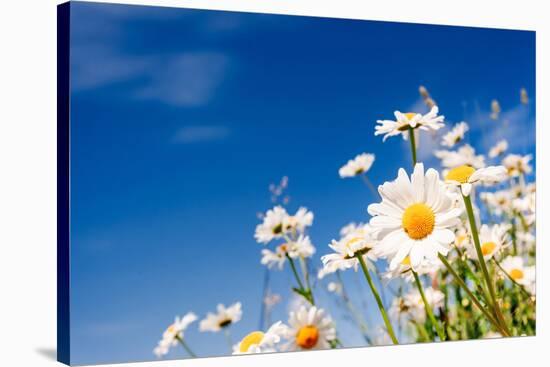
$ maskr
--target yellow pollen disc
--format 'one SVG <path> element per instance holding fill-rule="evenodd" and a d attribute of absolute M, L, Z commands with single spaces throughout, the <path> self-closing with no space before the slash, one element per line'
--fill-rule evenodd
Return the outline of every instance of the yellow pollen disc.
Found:
<path fill-rule="evenodd" d="M 296 343 L 302 348 L 306 349 L 310 349 L 314 347 L 317 343 L 319 338 L 319 333 L 318 328 L 312 325 L 308 325 L 299 329 L 298 333 L 296 335 Z"/>
<path fill-rule="evenodd" d="M 278 247 L 278 248 L 280 252 L 286 253 L 288 251 L 288 247 L 286 243 L 282 244 Z"/>
<path fill-rule="evenodd" d="M 484 256 L 486 256 L 490 254 L 494 251 L 497 246 L 494 242 L 486 242 L 481 245 L 481 251 Z"/>
<path fill-rule="evenodd" d="M 169 326 L 166 331 L 170 333 L 173 333 L 175 330 L 175 324 L 174 326 L 173 324 Z"/>
<path fill-rule="evenodd" d="M 256 345 L 260 343 L 264 337 L 264 333 L 260 331 L 254 331 L 245 336 L 240 343 L 239 350 L 242 353 L 246 353 L 252 345 Z"/>
<path fill-rule="evenodd" d="M 401 264 L 405 266 L 409 266 L 411 265 L 410 258 L 411 257 L 407 256 L 402 260 Z"/>
<path fill-rule="evenodd" d="M 509 274 L 511 278 L 515 280 L 519 280 L 523 278 L 524 276 L 524 274 L 522 270 L 513 268 L 515 269 L 512 269 Z"/>
<path fill-rule="evenodd" d="M 465 235 L 460 235 L 456 237 L 456 244 L 459 246 L 466 240 L 467 236 Z"/>
<path fill-rule="evenodd" d="M 362 240 L 362 238 L 360 237 L 355 237 L 346 242 L 345 247 L 349 249 L 351 246 L 358 242 Z"/>
<path fill-rule="evenodd" d="M 431 208 L 422 203 L 417 203 L 409 206 L 405 211 L 402 218 L 402 227 L 409 237 L 416 240 L 423 239 L 432 233 L 435 225 L 435 216 Z"/>
<path fill-rule="evenodd" d="M 404 114 L 407 118 L 408 120 L 412 120 L 416 115 L 417 114 L 413 112 L 409 112 Z"/>
<path fill-rule="evenodd" d="M 467 183 L 472 174 L 476 171 L 473 167 L 467 165 L 463 165 L 458 167 L 457 167 L 450 170 L 447 174 L 445 178 L 447 180 L 456 181 L 462 184 Z"/>

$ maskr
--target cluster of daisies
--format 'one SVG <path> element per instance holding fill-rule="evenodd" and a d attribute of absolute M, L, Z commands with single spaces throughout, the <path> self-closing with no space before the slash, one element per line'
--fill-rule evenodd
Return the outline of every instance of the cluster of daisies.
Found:
<path fill-rule="evenodd" d="M 228 340 L 232 354 L 242 354 L 265 353 L 282 350 L 289 351 L 319 349 L 325 349 L 330 348 L 332 343 L 336 340 L 336 331 L 331 317 L 321 308 L 300 306 L 296 311 L 291 311 L 287 324 L 277 321 L 264 331 L 258 330 L 248 333 L 236 344 L 232 344 L 229 330 L 232 325 L 242 319 L 242 309 L 240 303 L 235 303 L 229 307 L 219 304 L 215 313 L 209 313 L 199 324 L 199 331 L 204 332 L 216 332 L 224 331 Z M 181 345 L 190 357 L 197 357 L 184 335 L 186 329 L 198 319 L 194 313 L 190 312 L 181 318 L 177 317 L 174 321 L 164 332 L 153 353 L 160 358 L 167 355 L 172 347 Z"/>
<path fill-rule="evenodd" d="M 479 153 L 469 142 L 472 129 L 467 122 L 448 123 L 425 88 L 421 86 L 420 93 L 429 111 L 424 113 L 394 111 L 394 119 L 376 121 L 374 135 L 383 135 L 383 141 L 400 135 L 410 148 L 410 159 L 405 160 L 393 178 L 376 187 L 372 183 L 375 154 L 363 153 L 348 161 L 337 172 L 342 179 L 360 178 L 371 191 L 372 203 L 359 203 L 365 210 L 364 221 L 346 224 L 329 244 L 319 263 L 314 260 L 316 249 L 308 232 L 313 224 L 314 213 L 303 206 L 292 212 L 287 209 L 288 200 L 262 213 L 254 235 L 255 240 L 262 246 L 260 263 L 269 271 L 288 271 L 292 281 L 287 321 L 267 322 L 264 330 L 251 331 L 230 347 L 233 354 L 322 349 L 343 347 L 335 320 L 328 311 L 333 303 L 326 300 L 334 297 L 345 313 L 342 317 L 355 325 L 368 345 L 375 345 L 533 335 L 536 329 L 535 244 L 535 183 L 529 180 L 533 173 L 532 156 L 508 153 L 509 145 L 505 139 L 498 140 L 485 152 Z M 194 356 L 184 337 L 184 329 L 198 318 L 190 312 L 168 327 L 154 352 L 161 357 L 179 343 L 190 356 Z M 219 305 L 216 313 L 210 313 L 200 323 L 200 331 L 224 331 L 228 334 L 229 326 L 241 319 L 241 304 L 237 303 L 229 308 Z M 417 159 L 418 147 L 429 140 L 440 147 L 432 152 L 441 167 L 428 167 Z M 501 106 L 493 100 L 490 118 L 493 128 L 505 128 L 503 123 L 499 126 Z M 285 296 L 267 293 L 263 312 L 268 312 Z M 345 273 L 356 273 L 362 283 L 350 282 Z M 356 303 L 357 293 L 365 294 L 370 302 Z M 286 177 L 283 185 L 277 186 L 277 198 L 287 186 Z M 526 91 L 521 91 L 521 104 L 527 104 Z"/>

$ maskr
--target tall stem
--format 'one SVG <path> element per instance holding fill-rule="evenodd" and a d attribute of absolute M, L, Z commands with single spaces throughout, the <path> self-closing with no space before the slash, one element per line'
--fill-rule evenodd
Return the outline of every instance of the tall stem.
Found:
<path fill-rule="evenodd" d="M 381 299 L 379 294 L 373 282 L 368 269 L 363 258 L 361 254 L 357 254 L 355 255 L 359 262 L 373 295 L 374 296 L 383 319 L 388 333 L 394 344 L 399 344 L 388 316 Z"/>
<path fill-rule="evenodd" d="M 304 291 L 304 287 L 296 268 L 295 264 L 292 258 L 287 253 L 285 254 L 290 264 L 292 271 L 300 289 Z"/>
<path fill-rule="evenodd" d="M 231 352 L 233 351 L 233 344 L 231 336 L 229 329 L 229 328 L 226 327 L 224 331 L 224 335 L 226 339 L 228 345 Z"/>
<path fill-rule="evenodd" d="M 429 303 L 426 298 L 423 287 L 418 275 L 415 271 L 411 269 L 413 275 L 418 289 L 425 307 L 426 312 L 431 322 L 436 330 L 439 337 L 441 341 L 445 341 L 445 335 L 440 325 L 435 318 L 430 304 Z"/>
<path fill-rule="evenodd" d="M 298 284 L 299 289 L 298 287 L 297 293 L 298 293 L 306 299 L 311 305 L 315 305 L 315 300 L 314 302 L 313 294 L 310 288 L 305 288 L 297 271 L 296 266 L 293 259 L 290 257 L 288 253 L 285 254 L 285 255 L 289 262 L 293 273 L 296 280 Z M 296 291 L 295 287 L 294 290 Z"/>
<path fill-rule="evenodd" d="M 185 339 L 181 338 L 178 334 L 178 336 L 176 336 L 176 340 L 180 343 L 185 350 L 192 358 L 196 358 L 197 356 L 190 348 L 184 340 Z"/>
<path fill-rule="evenodd" d="M 462 279 L 455 271 L 442 254 L 438 254 L 439 259 L 441 260 L 447 269 L 451 274 L 455 280 L 465 292 L 471 300 L 477 307 L 496 328 L 505 336 L 510 336 L 509 332 L 504 328 L 500 324 L 489 311 L 487 311 L 483 305 L 479 301 L 475 296 L 469 289 Z"/>
<path fill-rule="evenodd" d="M 361 176 L 363 181 L 369 189 L 375 198 L 378 196 L 378 192 L 375 187 L 370 180 L 366 175 L 367 174 L 362 174 Z"/>
<path fill-rule="evenodd" d="M 490 295 L 492 305 L 497 318 L 502 324 L 503 328 L 507 329 L 507 327 L 498 302 L 491 277 L 487 268 L 482 251 L 476 224 L 471 200 L 470 196 L 463 195 L 463 197 L 467 212 L 470 226 L 471 233 L 473 238 L 476 251 L 478 259 Z"/>
<path fill-rule="evenodd" d="M 409 136 L 411 148 L 412 159 L 413 163 L 413 167 L 416 165 L 417 161 L 416 150 L 416 146 L 414 129 L 410 126 L 409 127 Z"/>

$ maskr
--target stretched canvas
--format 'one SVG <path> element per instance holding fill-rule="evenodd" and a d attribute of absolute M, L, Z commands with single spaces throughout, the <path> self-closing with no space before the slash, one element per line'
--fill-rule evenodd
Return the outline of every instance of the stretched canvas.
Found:
<path fill-rule="evenodd" d="M 380 346 L 399 349 L 393 345 L 536 335 L 535 242 L 535 32 L 479 28 L 83 2 L 71 2 L 58 7 L 58 358 L 64 363 L 77 365 Z"/>

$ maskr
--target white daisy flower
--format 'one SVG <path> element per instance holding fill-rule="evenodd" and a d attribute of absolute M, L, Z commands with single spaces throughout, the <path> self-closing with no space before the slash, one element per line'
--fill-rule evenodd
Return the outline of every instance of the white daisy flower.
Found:
<path fill-rule="evenodd" d="M 459 166 L 448 171 L 445 177 L 446 182 L 460 187 L 461 191 L 464 196 L 469 196 L 472 189 L 473 184 L 479 182 L 488 185 L 494 184 L 502 181 L 506 179 L 506 169 L 502 166 L 492 166 L 476 169 L 470 166 L 464 165 L 463 166 Z"/>
<path fill-rule="evenodd" d="M 287 259 L 287 255 L 292 258 L 309 258 L 315 253 L 316 249 L 312 244 L 309 236 L 300 235 L 296 241 L 288 242 L 282 244 L 276 247 L 275 252 L 268 249 L 264 249 L 261 251 L 262 255 L 261 264 L 266 265 L 269 269 L 276 267 L 280 270 L 282 269 Z"/>
<path fill-rule="evenodd" d="M 508 143 L 507 141 L 503 139 L 490 149 L 489 154 L 488 154 L 490 158 L 495 158 L 503 154 L 508 148 Z"/>
<path fill-rule="evenodd" d="M 411 266 L 415 271 L 425 260 L 429 262 L 436 262 L 439 254 L 446 255 L 449 250 L 449 244 L 455 240 L 454 227 L 460 223 L 459 219 L 462 209 L 456 206 L 455 196 L 449 193 L 447 189 L 440 180 L 438 172 L 429 168 L 425 175 L 423 163 L 417 163 L 410 180 L 404 169 L 399 170 L 397 180 L 379 185 L 379 192 L 383 202 L 369 205 L 368 211 L 371 216 L 370 225 L 373 229 L 379 241 L 374 245 L 374 251 L 376 255 L 387 258 L 390 262 L 390 269 L 394 269 L 409 255 Z"/>
<path fill-rule="evenodd" d="M 314 217 L 314 214 L 306 208 L 300 207 L 296 213 L 296 214 L 292 216 L 288 215 L 284 218 L 283 222 L 284 232 L 290 232 L 295 231 L 302 232 L 308 227 L 312 225 Z"/>
<path fill-rule="evenodd" d="M 237 344 L 233 348 L 233 355 L 242 354 L 268 353 L 277 352 L 276 347 L 279 342 L 280 344 L 281 339 L 287 332 L 288 327 L 280 321 L 278 321 L 271 326 L 265 333 L 261 331 L 255 331 L 248 334 Z"/>
<path fill-rule="evenodd" d="M 255 239 L 260 243 L 267 243 L 276 238 L 280 238 L 284 235 L 285 231 L 285 224 L 288 220 L 288 214 L 284 208 L 280 206 L 276 206 L 272 209 L 268 210 L 263 219 L 263 222 L 256 227 L 255 234 Z"/>
<path fill-rule="evenodd" d="M 406 307 L 411 318 L 421 323 L 425 322 L 426 315 L 425 306 L 422 298 L 417 288 L 413 288 L 409 293 L 404 296 L 404 303 Z M 432 287 L 428 287 L 423 290 L 428 303 L 433 310 L 443 307 L 445 295 L 441 291 L 433 289 Z"/>
<path fill-rule="evenodd" d="M 189 312 L 181 318 L 176 315 L 175 321 L 163 332 L 162 338 L 159 342 L 157 346 L 153 351 L 156 356 L 160 358 L 168 353 L 170 348 L 177 345 L 178 340 L 183 340 L 184 336 L 184 330 L 192 323 L 197 320 L 197 316 L 193 312 Z"/>
<path fill-rule="evenodd" d="M 495 215 L 499 216 L 506 212 L 510 212 L 512 205 L 512 201 L 510 193 L 508 190 L 500 190 L 502 191 L 490 192 L 484 192 L 480 193 L 480 199 L 488 205 Z"/>
<path fill-rule="evenodd" d="M 383 142 L 389 137 L 398 135 L 402 135 L 404 139 L 408 139 L 409 128 L 425 130 L 438 130 L 444 126 L 444 116 L 438 116 L 438 106 L 433 106 L 430 111 L 430 112 L 424 115 L 417 113 L 402 113 L 396 110 L 394 113 L 396 120 L 379 120 L 376 122 L 380 125 L 375 126 L 375 135 L 379 135 L 384 134 Z"/>
<path fill-rule="evenodd" d="M 217 309 L 217 313 L 208 313 L 205 319 L 201 320 L 199 326 L 199 330 L 202 332 L 207 331 L 214 332 L 218 332 L 223 329 L 241 320 L 242 314 L 242 307 L 240 302 L 238 302 L 226 308 L 223 304 L 218 304 Z"/>
<path fill-rule="evenodd" d="M 471 244 L 471 240 L 470 235 L 465 225 L 460 225 L 462 226 L 459 226 L 455 233 L 455 241 L 454 243 L 457 248 L 467 248 Z"/>
<path fill-rule="evenodd" d="M 299 350 L 308 350 L 327 349 L 331 347 L 330 342 L 336 340 L 336 330 L 330 316 L 326 315 L 323 309 L 312 306 L 308 309 L 304 305 L 294 312 L 290 312 L 289 325 L 285 336 L 288 341 L 283 347 L 283 349 L 292 351 Z"/>
<path fill-rule="evenodd" d="M 450 131 L 442 137 L 441 145 L 446 146 L 451 148 L 458 143 L 463 140 L 465 134 L 469 129 L 468 125 L 465 121 L 458 123 L 453 127 L 451 131 Z"/>
<path fill-rule="evenodd" d="M 524 286 L 531 294 L 535 294 L 535 287 L 536 275 L 535 266 L 525 266 L 524 261 L 521 257 L 517 256 L 509 256 L 502 261 L 501 266 L 508 275 L 517 283 Z"/>
<path fill-rule="evenodd" d="M 371 167 L 375 159 L 375 155 L 373 154 L 363 153 L 358 155 L 353 159 L 349 160 L 346 164 L 339 169 L 339 174 L 341 178 L 354 177 L 366 173 Z"/>
<path fill-rule="evenodd" d="M 329 247 L 335 252 L 330 254 L 322 256 L 323 268 L 324 270 L 323 275 L 341 270 L 345 270 L 353 267 L 356 271 L 360 262 L 358 260 L 355 256 L 359 254 L 366 260 L 376 261 L 376 257 L 371 250 L 373 248 L 375 241 L 372 235 L 372 230 L 369 225 L 364 225 L 337 241 L 333 239 Z"/>
<path fill-rule="evenodd" d="M 382 274 L 382 278 L 388 281 L 393 279 L 400 278 L 404 279 L 406 282 L 410 282 L 414 281 L 414 276 L 411 270 L 410 258 L 408 255 L 403 261 L 393 268 L 388 267 L 388 270 Z M 440 268 L 442 263 L 440 261 L 434 262 L 424 261 L 417 267 L 416 272 L 418 275 L 422 275 L 434 273 L 436 271 Z"/>
<path fill-rule="evenodd" d="M 486 261 L 492 257 L 502 249 L 509 246 L 508 233 L 509 226 L 505 224 L 495 224 L 490 227 L 484 223 L 479 230 L 479 236 L 481 251 Z M 476 250 L 474 246 L 470 246 L 468 249 L 468 254 L 471 259 L 478 259 Z"/>
<path fill-rule="evenodd" d="M 286 260 L 287 247 L 286 243 L 281 245 L 277 246 L 276 251 L 272 251 L 268 249 L 262 249 L 261 253 L 262 255 L 261 261 L 260 261 L 262 265 L 266 265 L 270 269 L 271 269 L 277 266 L 278 270 L 282 270 Z"/>
<path fill-rule="evenodd" d="M 517 177 L 521 174 L 528 174 L 532 172 L 532 168 L 529 163 L 532 158 L 531 154 L 523 156 L 515 154 L 510 154 L 503 159 L 502 164 L 506 167 L 509 176 L 513 177 Z"/>
<path fill-rule="evenodd" d="M 309 236 L 300 235 L 297 240 L 291 243 L 288 249 L 289 256 L 293 258 L 307 258 L 312 256 L 315 254 L 316 250 L 312 244 Z"/>
<path fill-rule="evenodd" d="M 440 150 L 434 152 L 434 155 L 441 160 L 441 166 L 448 168 L 454 168 L 460 166 L 466 165 L 471 166 L 475 168 L 481 168 L 485 166 L 484 158 L 483 155 L 476 155 L 474 148 L 467 144 L 465 144 L 456 151 Z"/>

